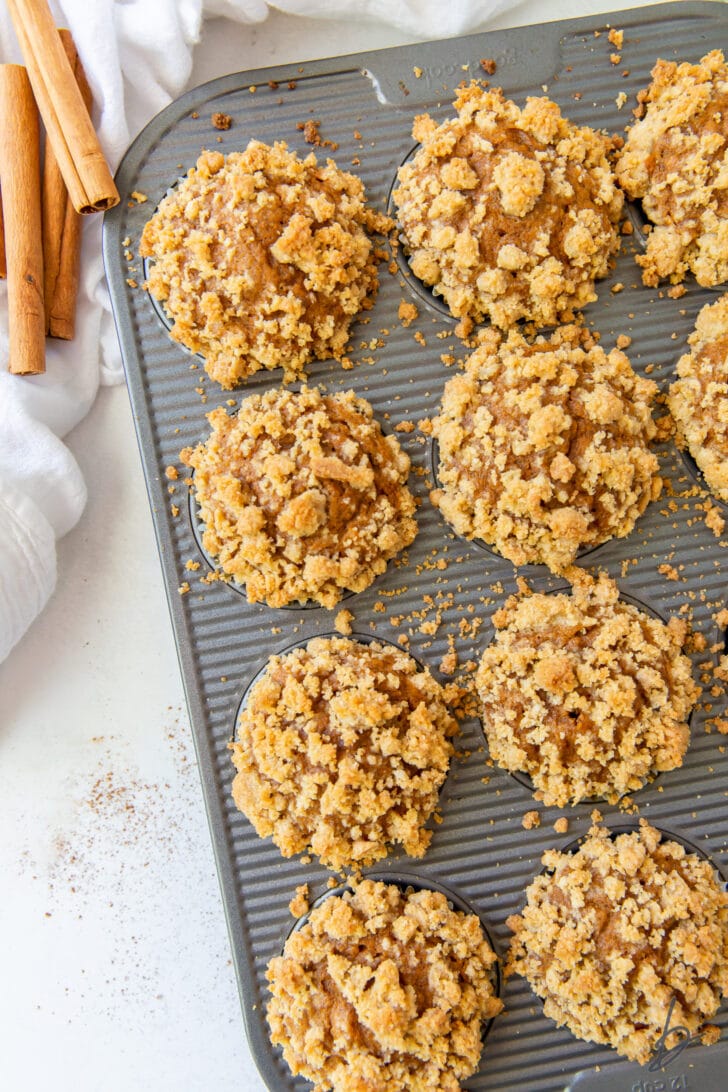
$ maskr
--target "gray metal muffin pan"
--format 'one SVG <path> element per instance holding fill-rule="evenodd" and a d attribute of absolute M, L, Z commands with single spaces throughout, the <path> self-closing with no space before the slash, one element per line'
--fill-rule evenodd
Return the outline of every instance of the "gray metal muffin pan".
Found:
<path fill-rule="evenodd" d="M 283 140 L 303 154 L 311 151 L 296 123 L 319 119 L 322 139 L 338 142 L 338 150 L 315 149 L 362 176 L 371 205 L 385 210 L 396 170 L 412 149 L 411 120 L 419 112 L 448 117 L 455 87 L 463 78 L 482 76 L 480 58 L 495 58 L 498 71 L 489 79 L 517 101 L 546 89 L 573 121 L 620 132 L 630 121 L 635 99 L 657 57 L 694 61 L 728 38 L 728 7 L 720 3 L 671 4 L 226 76 L 187 93 L 152 120 L 128 151 L 116 177 L 123 202 L 105 217 L 104 254 L 189 709 L 249 1041 L 263 1077 L 275 1092 L 310 1089 L 308 1082 L 293 1079 L 267 1038 L 265 968 L 293 925 L 287 906 L 296 886 L 308 882 L 313 899 L 324 893 L 330 875 L 315 862 L 282 859 L 270 840 L 261 841 L 230 799 L 233 769 L 228 750 L 241 697 L 270 654 L 333 627 L 333 613 L 324 609 L 276 611 L 249 603 L 224 583 L 199 583 L 207 569 L 193 534 L 185 485 L 168 481 L 163 470 L 206 431 L 205 413 L 232 396 L 206 378 L 200 359 L 172 342 L 141 282 L 144 274 L 136 256 L 142 227 L 168 188 L 194 163 L 201 149 L 240 150 L 252 139 Z M 505 772 L 486 766 L 480 724 L 464 723 L 458 752 L 441 795 L 441 818 L 426 856 L 417 862 L 395 853 L 373 871 L 396 878 L 402 874 L 443 885 L 477 910 L 502 957 L 510 936 L 504 919 L 519 908 L 545 848 L 564 846 L 587 831 L 592 804 L 569 809 L 569 834 L 556 835 L 552 824 L 564 811 L 536 806 L 528 790 Z M 416 431 L 398 434 L 414 465 L 410 485 L 421 498 L 418 539 L 367 592 L 346 599 L 357 631 L 392 640 L 407 632 L 412 653 L 436 672 L 453 634 L 461 663 L 476 659 L 491 637 L 490 614 L 516 586 L 511 564 L 455 536 L 429 502 L 430 444 Z M 580 560 L 583 567 L 607 569 L 625 590 L 663 614 L 685 613 L 715 651 L 696 656 L 696 675 L 724 643 L 712 615 L 724 605 L 727 534 L 718 540 L 706 526 L 696 483 L 673 444 L 659 449 L 667 491 L 646 511 L 630 538 L 605 544 Z M 520 977 L 504 984 L 505 1011 L 490 1028 L 479 1071 L 463 1087 L 475 1090 L 618 1090 L 728 1087 L 726 1045 L 691 1046 L 660 1073 L 626 1063 L 610 1049 L 579 1041 L 543 1017 L 541 1004 Z M 352 330 L 352 371 L 328 361 L 309 367 L 309 380 L 332 391 L 350 387 L 370 401 L 385 427 L 435 414 L 443 386 L 454 370 L 440 363 L 440 354 L 465 355 L 451 319 L 427 304 L 400 270 L 393 276 L 383 264 L 375 309 Z M 628 353 L 637 371 L 649 373 L 665 392 L 700 307 L 716 296 L 690 281 L 681 300 L 642 286 L 628 239 L 614 270 L 585 314 L 608 350 L 623 332 L 634 338 Z M 706 708 L 692 717 L 692 740 L 684 765 L 635 795 L 642 816 L 701 847 L 719 869 L 728 866 L 726 806 L 728 763 L 720 734 L 705 732 Z M 434 636 L 420 630 L 425 593 L 442 609 L 442 623 Z M 281 373 L 264 373 L 248 382 L 233 399 L 280 384 Z M 625 31 L 621 65 L 610 64 L 609 24 Z M 520 570 L 538 591 L 558 584 L 542 567 Z M 402 299 L 417 303 L 420 317 L 406 330 L 397 319 Z M 541 814 L 541 828 L 524 831 L 521 817 L 535 806 Z M 209 119 L 217 110 L 233 117 L 231 129 L 218 133 Z M 618 808 L 601 807 L 608 825 L 625 822 Z M 622 90 L 629 99 L 620 111 L 615 100 Z M 724 1009 L 715 1022 L 727 1026 Z"/>

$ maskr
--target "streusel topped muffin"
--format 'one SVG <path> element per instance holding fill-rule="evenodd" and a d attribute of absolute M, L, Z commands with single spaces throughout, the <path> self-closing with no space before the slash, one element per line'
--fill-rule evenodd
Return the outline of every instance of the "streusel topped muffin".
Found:
<path fill-rule="evenodd" d="M 237 414 L 230 416 L 222 406 L 207 416 L 213 430 L 205 442 L 181 452 L 181 460 L 194 469 L 193 486 L 204 528 L 202 546 L 219 563 L 222 572 L 245 586 L 249 602 L 264 601 L 275 608 L 306 600 L 332 608 L 347 591 L 361 592 L 385 569 L 388 561 L 412 542 L 416 534 L 415 501 L 406 484 L 411 462 L 394 435 L 384 436 L 368 402 L 349 391 L 327 395 L 315 388 L 298 391 L 274 390 L 244 399 Z"/>
<path fill-rule="evenodd" d="M 636 375 L 623 351 L 605 352 L 583 328 L 571 325 L 531 342 L 516 328 L 506 336 L 492 329 L 486 331 L 461 372 L 446 383 L 439 415 L 433 421 L 433 431 L 439 445 L 438 486 L 430 496 L 454 528 L 467 539 L 480 538 L 517 565 L 545 564 L 558 573 L 571 565 L 580 549 L 629 534 L 649 501 L 660 495 L 657 457 L 648 449 L 656 431 L 649 406 L 657 390 L 655 384 Z"/>
<path fill-rule="evenodd" d="M 611 258 L 620 245 L 617 227 L 624 202 L 610 166 L 611 141 L 603 133 L 571 124 L 548 98 L 530 98 L 522 109 L 496 89 L 487 90 L 473 82 L 460 90 L 455 101 L 456 117 L 438 124 L 426 114 L 416 118 L 412 134 L 421 145 L 411 160 L 401 167 L 393 197 L 398 210 L 398 221 L 413 273 L 445 299 L 453 315 L 478 322 L 486 318 L 504 329 L 523 317 L 541 326 L 573 320 L 575 312 L 596 298 L 593 282 L 607 273 Z"/>
<path fill-rule="evenodd" d="M 298 377 L 309 360 L 343 357 L 354 317 L 372 306 L 378 285 L 377 252 L 369 233 L 387 230 L 390 221 L 367 207 L 362 182 L 329 160 L 322 167 L 311 153 L 302 160 L 281 141 L 271 146 L 253 140 L 243 152 L 224 155 L 216 151 L 205 151 L 183 181 L 163 200 L 144 230 L 139 253 L 153 261 L 145 285 L 172 318 L 171 337 L 204 356 L 206 370 L 223 388 L 231 388 L 260 369 L 283 368 L 286 379 Z"/>
<path fill-rule="evenodd" d="M 273 1045 L 279 1045 L 292 1072 L 313 1081 L 315 1092 L 460 1092 L 461 1082 L 477 1070 L 482 1047 L 482 1024 L 503 1010 L 493 988 L 493 966 L 497 960 L 476 916 L 452 909 L 444 895 L 433 890 L 402 890 L 396 885 L 364 880 L 351 892 L 328 897 L 287 940 L 282 956 L 270 960 L 267 975 L 272 995 L 267 1011 Z"/>
<path fill-rule="evenodd" d="M 616 167 L 617 180 L 630 198 L 639 199 L 648 218 L 655 226 L 647 238 L 646 252 L 635 259 L 642 267 L 644 284 L 654 286 L 667 277 L 673 283 L 681 282 L 690 271 L 701 286 L 714 286 L 728 281 L 728 68 L 721 50 L 712 50 L 697 64 L 658 60 L 652 71 L 652 82 L 641 98 L 646 106 L 645 115 L 631 127 Z"/>
<path fill-rule="evenodd" d="M 686 850 L 641 819 L 639 830 L 611 837 L 606 828 L 595 826 L 576 853 L 548 851 L 542 859 L 548 873 L 536 878 L 527 890 L 527 906 L 507 922 L 514 934 L 505 973 L 521 973 L 544 1003 L 544 1014 L 582 1039 L 609 1045 L 626 1057 L 645 1065 L 663 1035 L 669 1012 L 672 1027 L 684 1026 L 693 1036 L 717 1011 L 728 990 L 728 895 L 717 881 L 710 862 Z"/>
<path fill-rule="evenodd" d="M 614 803 L 624 794 L 640 789 L 650 775 L 680 767 L 689 742 L 688 716 L 700 692 L 693 680 L 690 660 L 682 651 L 687 623 L 675 617 L 667 624 L 619 598 L 618 586 L 603 573 L 596 581 L 584 573 L 570 594 L 528 594 L 510 599 L 493 616 L 495 638 L 483 653 L 475 680 L 491 757 L 508 771 L 530 775 L 538 798 L 548 805 L 562 806 L 598 796 Z"/>
<path fill-rule="evenodd" d="M 401 845 L 409 856 L 422 857 L 433 835 L 424 826 L 437 806 L 438 794 L 448 770 L 457 723 L 447 708 L 444 691 L 427 670 L 419 670 L 416 660 L 396 646 L 336 637 L 319 637 L 282 655 L 271 657 L 261 678 L 253 685 L 239 719 L 236 741 L 230 745 L 237 774 L 233 784 L 233 798 L 261 837 L 271 836 L 285 857 L 310 849 L 328 868 L 363 867 L 386 856 L 390 845 Z"/>
<path fill-rule="evenodd" d="M 728 501 L 728 293 L 712 304 L 705 305 L 698 314 L 695 329 L 688 339 L 691 350 L 681 357 L 677 365 L 678 379 L 670 388 L 669 406 L 677 428 L 678 442 L 685 445 L 702 472 L 711 491 L 723 501 Z"/>

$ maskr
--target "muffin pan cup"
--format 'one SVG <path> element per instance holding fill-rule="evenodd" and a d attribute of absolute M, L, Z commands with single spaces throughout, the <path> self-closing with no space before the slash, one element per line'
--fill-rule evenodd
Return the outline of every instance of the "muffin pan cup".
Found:
<path fill-rule="evenodd" d="M 291 1076 L 279 1052 L 271 1049 L 265 1019 L 267 962 L 280 951 L 293 922 L 287 907 L 297 886 L 308 882 L 312 900 L 324 893 L 331 874 L 310 858 L 283 859 L 270 840 L 260 840 L 230 799 L 234 771 L 228 749 L 242 690 L 274 651 L 332 630 L 336 610 L 274 610 L 248 601 L 185 563 L 199 560 L 183 478 L 168 480 L 164 470 L 205 431 L 204 414 L 232 397 L 207 378 L 201 361 L 173 341 L 142 284 L 143 266 L 136 256 L 143 227 L 166 192 L 206 148 L 226 152 L 243 149 L 250 139 L 285 140 L 302 155 L 311 151 L 298 124 L 319 119 L 321 138 L 339 145 L 312 150 L 361 176 L 371 205 L 385 212 L 397 170 L 412 148 L 411 119 L 426 110 L 439 121 L 451 115 L 455 87 L 464 78 L 483 76 L 480 58 L 494 58 L 497 72 L 488 79 L 517 101 L 546 92 L 572 121 L 621 133 L 657 58 L 695 61 L 728 37 L 728 7 L 721 3 L 676 3 L 230 75 L 189 92 L 156 117 L 130 147 L 116 177 L 123 201 L 105 217 L 104 254 L 204 791 L 248 1038 L 264 1080 L 274 1092 L 304 1092 L 311 1085 Z M 398 642 L 436 675 L 454 646 L 461 668 L 477 659 L 493 633 L 489 618 L 524 574 L 538 592 L 563 583 L 543 569 L 524 570 L 457 537 L 428 501 L 432 478 L 429 440 L 415 426 L 437 413 L 442 388 L 455 369 L 440 357 L 463 359 L 467 350 L 455 336 L 455 320 L 423 302 L 402 266 L 382 264 L 376 305 L 352 327 L 351 370 L 329 360 L 308 367 L 308 381 L 333 391 L 350 387 L 370 401 L 381 424 L 394 429 L 414 463 L 409 486 L 420 499 L 418 538 L 370 588 L 340 604 L 354 614 L 353 631 Z M 727 533 L 716 537 L 706 525 L 706 500 L 672 442 L 657 448 L 667 486 L 627 539 L 609 541 L 577 563 L 615 576 L 622 592 L 650 603 L 659 614 L 685 616 L 705 642 L 694 658 L 696 678 L 704 682 L 703 700 L 692 718 L 692 740 L 683 765 L 637 793 L 640 814 L 665 831 L 678 830 L 726 873 L 728 757 L 719 732 L 705 730 L 710 717 L 727 717 L 711 671 L 725 647 L 715 615 L 725 606 Z M 586 834 L 593 805 L 546 809 L 506 772 L 487 766 L 480 725 L 465 719 L 439 800 L 441 816 L 427 854 L 415 863 L 398 852 L 366 872 L 381 878 L 416 875 L 419 882 L 459 893 L 487 925 L 497 952 L 503 956 L 509 939 L 506 918 L 519 909 L 545 849 L 565 844 L 552 823 L 566 814 L 570 840 Z M 617 1091 L 674 1088 L 724 1089 L 728 1046 L 690 1047 L 671 1068 L 656 1074 L 554 1026 L 524 980 L 513 976 L 502 987 L 505 1010 L 493 1023 L 478 1073 L 463 1084 L 469 1092 Z M 689 279 L 681 300 L 644 286 L 633 256 L 637 241 L 626 237 L 612 275 L 597 284 L 598 298 L 584 314 L 608 351 L 622 333 L 633 338 L 627 352 L 637 372 L 650 375 L 665 394 L 700 307 L 716 296 Z M 281 372 L 257 374 L 235 393 L 235 399 L 281 384 Z M 622 63 L 611 65 L 608 26 L 624 30 Z M 419 316 L 406 328 L 397 317 L 401 301 L 417 305 Z M 210 122 L 215 111 L 231 115 L 231 129 L 219 133 Z M 617 807 L 600 806 L 609 825 L 625 820 Z M 523 815 L 537 809 L 541 827 L 524 830 Z M 713 1023 L 728 1026 L 725 1006 Z"/>

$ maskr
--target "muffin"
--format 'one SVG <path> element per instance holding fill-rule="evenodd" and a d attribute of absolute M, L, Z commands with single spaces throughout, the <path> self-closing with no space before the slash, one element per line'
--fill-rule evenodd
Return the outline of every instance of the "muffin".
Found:
<path fill-rule="evenodd" d="M 312 911 L 303 927 L 289 936 L 282 955 L 271 960 L 267 972 L 272 997 L 266 1010 L 273 1044 L 280 1046 L 292 1073 L 312 1080 L 315 1092 L 365 1092 L 459 1092 L 461 1082 L 477 1070 L 482 1047 L 481 1024 L 499 1013 L 503 1007 L 493 990 L 493 971 L 496 958 L 476 916 L 451 909 L 444 895 L 430 890 L 402 890 L 394 885 L 364 879 L 353 891 L 328 898 Z"/>
<path fill-rule="evenodd" d="M 548 851 L 542 859 L 548 872 L 533 880 L 527 891 L 527 904 L 522 913 L 506 921 L 514 933 L 505 974 L 520 973 L 544 1002 L 544 1015 L 565 1026 L 578 1038 L 611 1046 L 629 1059 L 645 1064 L 661 1039 L 672 1004 L 670 1027 L 683 1026 L 693 1035 L 719 1010 L 721 995 L 728 995 L 728 896 L 717 881 L 710 863 L 671 840 L 661 840 L 661 833 L 641 819 L 639 830 L 611 838 L 607 829 L 595 825 L 576 853 Z"/>
<path fill-rule="evenodd" d="M 635 259 L 642 268 L 643 283 L 655 287 L 663 278 L 679 284 L 690 271 L 701 286 L 715 286 L 728 280 L 728 70 L 721 50 L 712 50 L 697 64 L 658 60 L 652 71 L 653 82 L 639 97 L 646 108 L 642 117 L 631 127 L 616 166 L 617 180 L 631 199 L 641 199 L 644 212 L 655 228 L 648 234 L 646 252 Z"/>
<path fill-rule="evenodd" d="M 677 367 L 679 378 L 670 388 L 669 406 L 676 425 L 678 442 L 687 448 L 702 472 L 709 489 L 724 502 L 728 502 L 728 293 L 714 303 L 703 307 L 697 317 L 695 330 L 687 340 L 692 350 L 680 358 Z"/>
<path fill-rule="evenodd" d="M 648 446 L 656 431 L 649 408 L 657 389 L 653 382 L 637 377 L 622 351 L 605 352 L 584 329 L 571 325 L 529 342 L 517 328 L 506 336 L 492 329 L 485 331 L 462 372 L 448 381 L 432 431 L 439 444 L 438 486 L 430 498 L 460 535 L 485 541 L 518 566 L 531 563 L 548 565 L 555 573 L 565 570 L 574 560 L 578 551 L 630 533 L 641 512 L 661 491 L 657 459 Z"/>
<path fill-rule="evenodd" d="M 458 731 L 439 684 L 404 651 L 392 645 L 335 637 L 317 637 L 285 654 L 270 657 L 264 673 L 251 688 L 240 717 L 231 755 L 237 772 L 232 789 L 235 804 L 247 816 L 261 837 L 271 836 L 285 858 L 310 849 L 328 868 L 363 867 L 386 856 L 390 845 L 399 845 L 412 857 L 422 857 L 433 835 L 424 826 L 435 810 L 453 750 L 450 738 Z"/>
<path fill-rule="evenodd" d="M 204 528 L 202 542 L 205 550 L 217 561 L 223 573 L 245 587 L 248 600 L 278 607 L 305 600 L 332 608 L 346 591 L 361 592 L 386 568 L 387 562 L 412 542 L 416 534 L 415 501 L 406 484 L 411 463 L 394 436 L 384 436 L 369 404 L 349 391 L 330 395 L 305 387 L 299 392 L 273 390 L 244 399 L 237 414 L 230 416 L 222 406 L 208 415 L 212 433 L 205 442 L 181 452 L 181 460 L 194 470 L 193 486 Z"/>
<path fill-rule="evenodd" d="M 152 260 L 145 287 L 161 302 L 172 323 L 170 336 L 204 357 L 206 370 L 223 388 L 230 389 L 260 369 L 283 368 L 286 380 L 300 375 L 309 360 L 343 357 L 353 319 L 363 310 L 371 308 L 378 287 L 377 252 L 368 233 L 384 231 L 390 222 L 367 207 L 362 182 L 330 161 L 320 167 L 312 153 L 302 160 L 281 141 L 271 147 L 253 140 L 241 153 L 204 152 L 182 182 L 163 200 L 142 233 L 140 255 Z"/>
<path fill-rule="evenodd" d="M 686 633 L 686 622 L 673 618 L 668 625 L 620 599 L 616 584 L 603 573 L 597 581 L 584 575 L 569 594 L 529 594 L 512 598 L 492 616 L 496 636 L 483 653 L 475 680 L 491 757 L 504 769 L 530 775 L 538 798 L 548 805 L 564 806 L 600 796 L 612 803 L 626 793 L 639 789 L 652 774 L 680 767 L 689 743 L 688 717 L 700 691 L 693 681 L 690 660 L 681 652 Z"/>
<path fill-rule="evenodd" d="M 455 101 L 457 116 L 438 125 L 428 114 L 416 117 L 412 135 L 421 145 L 411 160 L 400 168 L 393 199 L 398 211 L 398 222 L 413 274 L 444 298 L 454 316 L 479 322 L 486 318 L 503 329 L 522 318 L 543 326 L 573 320 L 576 311 L 595 299 L 594 281 L 606 275 L 619 244 L 618 224 L 624 201 L 610 166 L 611 141 L 604 134 L 571 124 L 548 98 L 530 98 L 522 110 L 498 89 L 486 90 L 475 82 L 461 88 Z"/>

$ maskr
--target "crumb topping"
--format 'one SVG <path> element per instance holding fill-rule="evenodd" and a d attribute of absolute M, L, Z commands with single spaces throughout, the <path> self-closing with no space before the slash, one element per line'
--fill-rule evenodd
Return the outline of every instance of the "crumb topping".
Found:
<path fill-rule="evenodd" d="M 182 461 L 195 470 L 193 486 L 204 528 L 203 546 L 226 574 L 245 586 L 248 600 L 280 607 L 298 601 L 313 601 L 332 608 L 347 590 L 360 593 L 386 568 L 387 561 L 411 543 L 416 536 L 415 501 L 406 484 L 411 462 L 394 435 L 384 436 L 368 402 L 349 391 L 327 395 L 314 388 L 299 391 L 273 390 L 244 399 L 237 414 L 230 417 L 222 406 L 207 415 L 212 428 L 207 441 L 180 453 Z"/>
<path fill-rule="evenodd" d="M 271 656 L 263 676 L 253 686 L 238 722 L 237 741 L 230 745 L 237 774 L 233 783 L 233 798 L 262 838 L 270 836 L 286 858 L 310 848 L 327 867 L 366 866 L 386 856 L 389 845 L 400 844 L 409 856 L 422 857 L 433 835 L 423 827 L 434 811 L 453 751 L 450 738 L 458 728 L 448 709 L 440 685 L 405 652 L 394 646 L 333 637 L 314 639 L 284 655 Z"/>
<path fill-rule="evenodd" d="M 498 89 L 485 90 L 475 82 L 461 89 L 455 102 L 457 116 L 438 125 L 426 114 L 416 118 L 412 134 L 421 145 L 412 160 L 400 168 L 394 199 L 413 274 L 445 299 L 454 316 L 479 321 L 487 317 L 503 329 L 522 317 L 544 326 L 572 320 L 577 310 L 596 298 L 593 281 L 607 274 L 610 259 L 619 247 L 618 225 L 623 202 L 609 162 L 610 139 L 592 129 L 573 126 L 547 98 L 530 98 L 522 110 Z"/>
<path fill-rule="evenodd" d="M 691 350 L 680 358 L 677 367 L 679 379 L 670 387 L 669 406 L 677 427 L 677 440 L 686 446 L 705 477 L 707 484 L 714 494 L 724 501 L 728 501 L 728 293 L 712 304 L 705 305 L 698 314 L 695 329 L 688 339 Z"/>
<path fill-rule="evenodd" d="M 353 319 L 363 310 L 371 309 L 378 285 L 376 252 L 368 233 L 386 231 L 390 221 L 366 207 L 363 183 L 328 160 L 322 167 L 311 154 L 302 160 L 281 141 L 271 147 L 253 140 L 242 153 L 204 152 L 182 182 L 163 200 L 143 231 L 139 254 L 153 260 L 145 287 L 162 303 L 173 324 L 170 333 L 174 339 L 205 357 L 206 371 L 227 390 L 261 369 L 283 368 L 286 379 L 298 377 L 309 360 L 343 357 Z"/>
<path fill-rule="evenodd" d="M 667 277 L 673 284 L 681 281 L 691 271 L 700 285 L 714 286 L 728 280 L 728 175 L 726 166 L 728 147 L 728 70 L 721 50 L 712 50 L 697 64 L 658 60 L 652 71 L 652 83 L 640 97 L 647 110 L 631 128 L 616 167 L 617 179 L 629 197 L 642 200 L 643 209 L 655 226 L 647 238 L 646 253 L 637 257 L 645 285 L 654 286 Z"/>
<path fill-rule="evenodd" d="M 537 877 L 528 888 L 526 909 L 506 921 L 514 933 L 506 973 L 521 973 L 544 1002 L 544 1014 L 582 1039 L 610 1045 L 629 1059 L 645 1064 L 662 1036 L 671 1002 L 675 1002 L 670 1024 L 684 1026 L 693 1034 L 719 1009 L 721 995 L 728 994 L 728 896 L 717 882 L 710 863 L 671 840 L 661 840 L 660 832 L 642 820 L 639 830 L 611 838 L 606 828 L 594 826 L 577 853 L 546 852 L 542 861 L 550 873 Z"/>
<path fill-rule="evenodd" d="M 315 1092 L 350 1092 L 369 1089 L 379 1092 L 460 1092 L 460 1082 L 476 1072 L 481 1052 L 481 1024 L 501 1012 L 503 1003 L 494 995 L 492 971 L 496 958 L 475 915 L 451 909 L 444 895 L 428 890 L 404 892 L 396 886 L 364 879 L 352 892 L 330 897 L 314 910 L 302 928 L 289 936 L 282 955 L 271 960 L 267 972 L 272 997 L 266 1009 L 273 1045 L 280 1045 L 292 1073 L 312 1080 Z"/>
<path fill-rule="evenodd" d="M 661 489 L 657 458 L 647 447 L 656 432 L 649 405 L 657 390 L 654 382 L 637 377 L 624 353 L 616 349 L 607 354 L 581 327 L 568 326 L 530 342 L 515 328 L 506 337 L 493 329 L 485 331 L 462 373 L 449 380 L 432 430 L 439 443 L 438 487 L 430 496 L 457 532 L 470 539 L 479 536 L 516 565 L 544 563 L 558 573 L 570 565 L 580 549 L 629 534 L 650 500 L 657 498 Z"/>
<path fill-rule="evenodd" d="M 613 803 L 624 794 L 639 789 L 652 774 L 680 767 L 689 743 L 688 716 L 700 692 L 692 677 L 691 662 L 681 650 L 686 636 L 686 623 L 674 617 L 668 625 L 620 599 L 616 583 L 603 574 L 596 581 L 584 574 L 570 593 L 513 596 L 492 616 L 496 636 L 481 658 L 476 681 L 491 758 L 510 772 L 522 771 L 531 777 L 538 797 L 547 805 L 562 806 L 601 796 Z"/>

